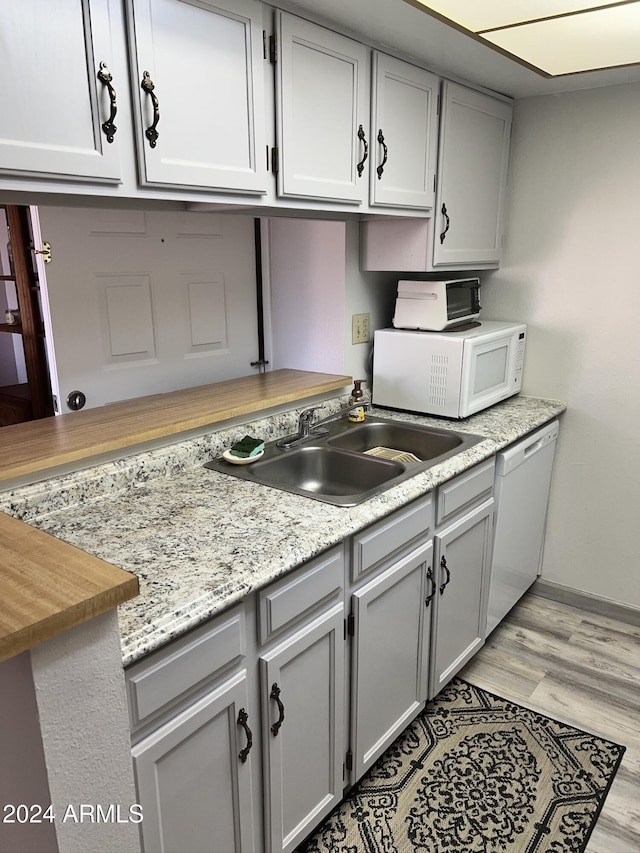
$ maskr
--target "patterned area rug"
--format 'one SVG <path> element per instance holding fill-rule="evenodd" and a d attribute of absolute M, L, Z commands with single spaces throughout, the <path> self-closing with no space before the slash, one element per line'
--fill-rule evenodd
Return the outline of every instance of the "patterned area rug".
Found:
<path fill-rule="evenodd" d="M 625 748 L 545 717 L 457 679 L 450 684 L 402 734 L 300 850 L 306 853 L 491 853 L 583 853 L 624 752 Z"/>

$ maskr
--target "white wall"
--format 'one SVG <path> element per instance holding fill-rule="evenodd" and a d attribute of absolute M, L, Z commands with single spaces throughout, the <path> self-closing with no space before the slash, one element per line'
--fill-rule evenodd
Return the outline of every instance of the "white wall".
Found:
<path fill-rule="evenodd" d="M 370 358 L 372 344 L 352 344 L 352 314 L 369 313 L 371 336 L 374 329 L 389 325 L 394 305 L 397 274 L 360 272 L 359 263 L 359 223 L 302 219 L 275 218 L 268 221 L 268 239 L 265 253 L 270 293 L 269 305 L 271 334 L 270 365 L 272 369 L 284 367 L 324 372 L 342 373 L 370 382 Z"/>
<path fill-rule="evenodd" d="M 638 513 L 640 505 L 640 449 L 638 431 L 640 420 L 640 269 L 638 243 L 640 227 L 640 83 L 560 95 L 524 99 L 516 103 L 504 262 L 501 271 L 483 277 L 482 299 L 484 317 L 525 320 L 529 327 L 523 393 L 566 400 L 569 408 L 563 419 L 552 489 L 543 577 L 550 581 L 640 608 Z"/>
<path fill-rule="evenodd" d="M 268 221 L 268 274 L 270 294 L 271 341 L 269 360 L 271 369 L 290 368 L 340 374 L 344 371 L 343 319 L 345 312 L 345 223 L 337 221 L 318 221 L 302 219 L 275 218 Z"/>

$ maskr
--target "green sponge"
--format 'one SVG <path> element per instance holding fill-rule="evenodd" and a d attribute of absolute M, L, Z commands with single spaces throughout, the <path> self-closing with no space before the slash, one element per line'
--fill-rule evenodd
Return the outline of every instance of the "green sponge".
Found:
<path fill-rule="evenodd" d="M 246 458 L 255 456 L 264 450 L 264 441 L 246 435 L 239 441 L 234 444 L 230 449 L 230 453 L 234 456 L 241 458 Z"/>

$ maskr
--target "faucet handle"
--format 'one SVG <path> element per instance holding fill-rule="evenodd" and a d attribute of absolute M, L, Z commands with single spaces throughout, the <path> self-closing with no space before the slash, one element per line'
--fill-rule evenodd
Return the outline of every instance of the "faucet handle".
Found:
<path fill-rule="evenodd" d="M 303 410 L 299 416 L 299 421 L 302 423 L 310 423 L 314 415 L 317 410 L 317 407 L 310 407 L 310 408 Z"/>

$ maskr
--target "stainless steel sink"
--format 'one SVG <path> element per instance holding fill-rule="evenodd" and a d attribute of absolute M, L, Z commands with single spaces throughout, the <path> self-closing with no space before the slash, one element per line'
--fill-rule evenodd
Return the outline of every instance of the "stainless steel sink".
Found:
<path fill-rule="evenodd" d="M 348 429 L 339 435 L 329 439 L 329 444 L 335 447 L 365 453 L 377 448 L 382 447 L 413 454 L 421 461 L 431 460 L 459 447 L 464 443 L 465 438 L 462 434 L 390 421 L 372 420 L 363 423 L 353 430 Z"/>
<path fill-rule="evenodd" d="M 252 464 L 249 473 L 258 481 L 277 487 L 303 492 L 307 492 L 319 497 L 330 497 L 339 503 L 353 503 L 353 498 L 376 489 L 406 471 L 404 465 L 391 461 L 373 458 L 361 454 L 347 453 L 324 446 L 311 446 L 307 445 L 267 460 L 261 460 Z"/>
<path fill-rule="evenodd" d="M 364 423 L 352 424 L 343 418 L 329 424 L 329 434 L 322 437 L 311 436 L 295 448 L 287 449 L 278 448 L 275 441 L 267 444 L 262 458 L 247 465 L 234 465 L 221 458 L 205 463 L 205 467 L 237 477 L 341 506 L 354 506 L 472 446 L 483 439 L 479 436 L 401 422 L 383 418 L 369 417 Z M 380 447 L 399 455 L 397 459 L 381 458 L 368 452 L 378 453 Z"/>

